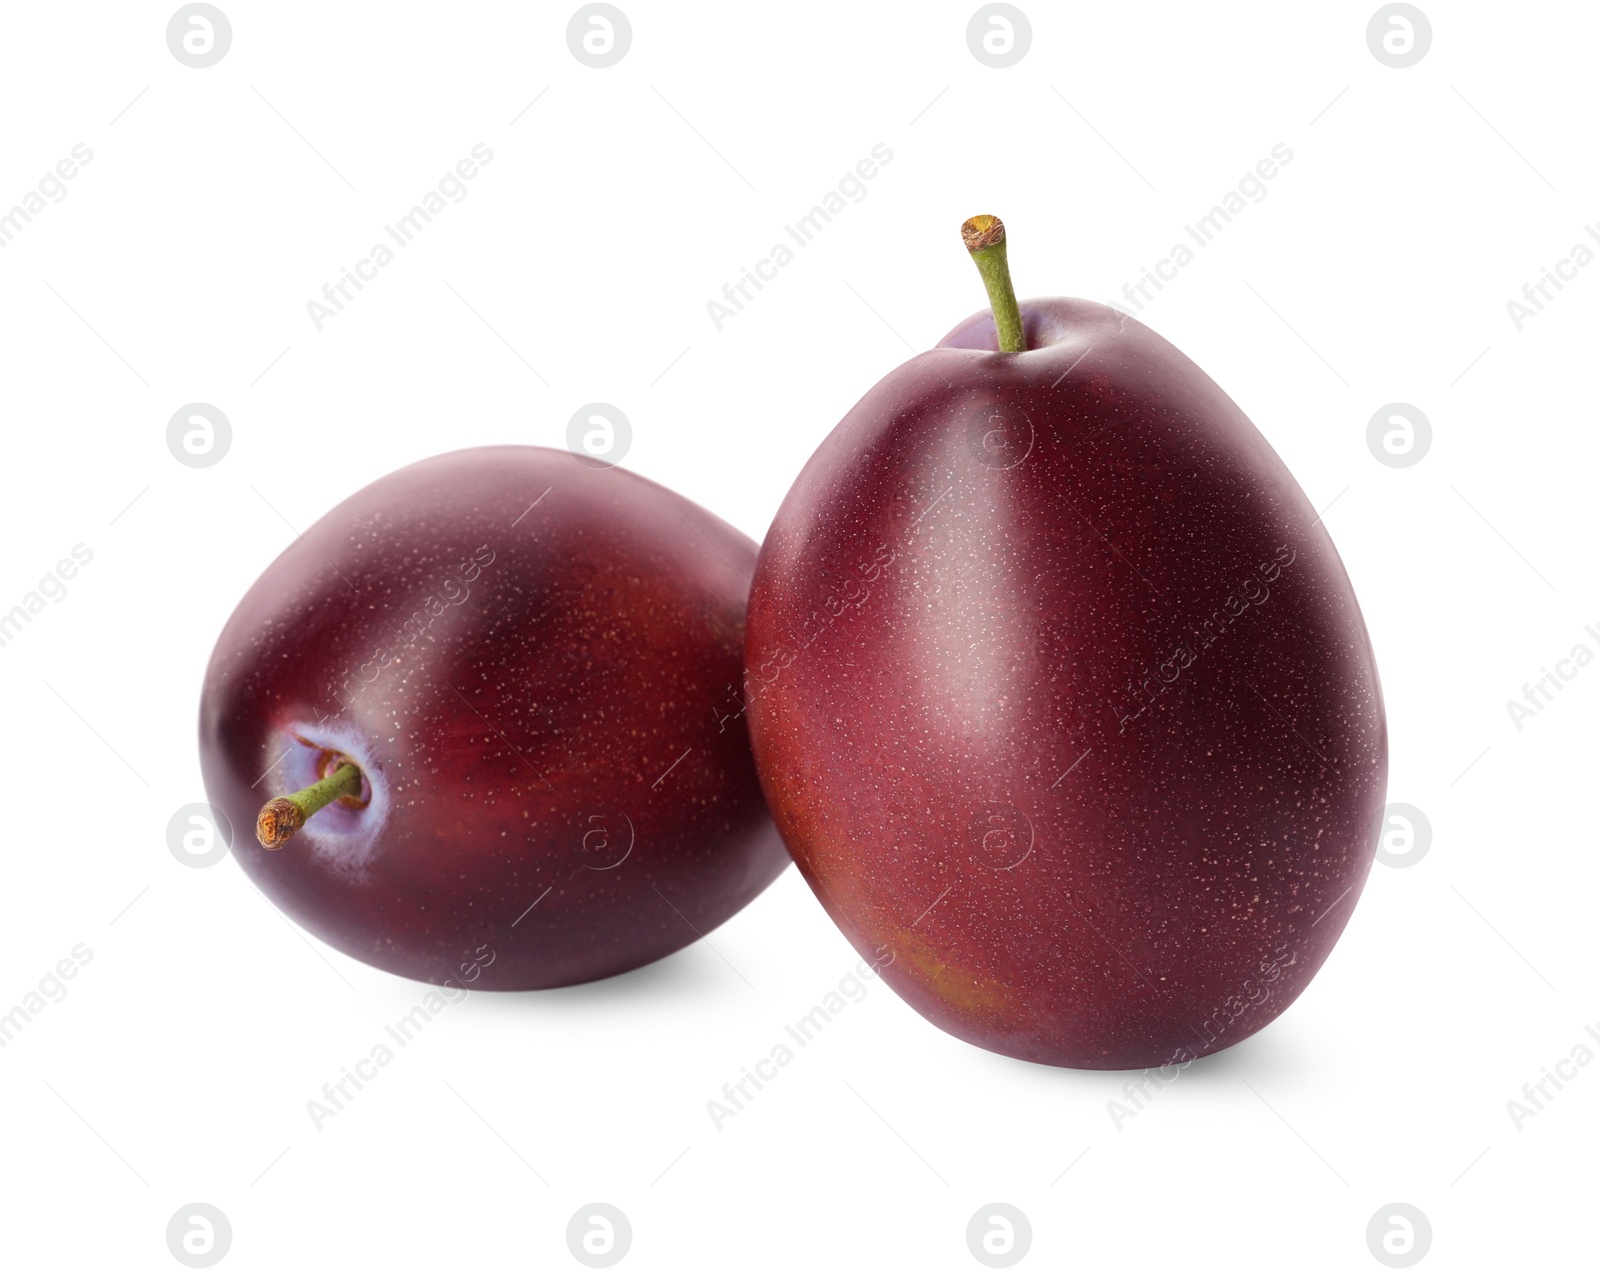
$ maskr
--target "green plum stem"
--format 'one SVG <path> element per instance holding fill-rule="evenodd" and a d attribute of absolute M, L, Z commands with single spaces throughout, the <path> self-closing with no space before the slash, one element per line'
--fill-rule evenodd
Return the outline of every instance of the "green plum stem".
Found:
<path fill-rule="evenodd" d="M 999 349 L 1003 352 L 1026 352 L 1027 345 L 1020 311 L 1013 287 L 1008 265 L 1005 229 L 999 218 L 985 214 L 968 219 L 961 227 L 963 241 L 977 267 L 986 289 L 995 321 Z"/>
<path fill-rule="evenodd" d="M 286 797 L 278 797 L 268 801 L 259 812 L 257 823 L 257 837 L 263 848 L 274 850 L 283 847 L 304 825 L 308 819 L 334 800 L 359 797 L 362 787 L 361 770 L 353 764 L 344 762 L 316 782 Z"/>

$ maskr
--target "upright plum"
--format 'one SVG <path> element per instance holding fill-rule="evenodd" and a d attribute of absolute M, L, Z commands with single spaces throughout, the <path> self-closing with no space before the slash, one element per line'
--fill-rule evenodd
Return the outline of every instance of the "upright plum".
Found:
<path fill-rule="evenodd" d="M 1106 306 L 1067 298 L 1016 303 L 1006 269 L 1004 227 L 985 216 L 962 227 L 993 304 L 872 388 L 817 450 L 783 503 L 760 554 L 750 605 L 746 689 L 757 767 L 780 833 L 824 906 L 860 952 L 893 951 L 881 974 L 916 1010 L 955 1036 L 1000 1053 L 1054 1065 L 1116 1069 L 1179 1062 L 1229 1046 L 1269 1023 L 1305 989 L 1346 925 L 1371 865 L 1384 797 L 1388 749 L 1377 668 L 1356 597 L 1324 524 L 1269 443 L 1206 373 L 1150 329 Z"/>

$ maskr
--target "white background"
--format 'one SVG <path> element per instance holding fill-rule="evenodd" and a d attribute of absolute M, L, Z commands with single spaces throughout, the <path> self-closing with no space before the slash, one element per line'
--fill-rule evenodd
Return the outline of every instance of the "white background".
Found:
<path fill-rule="evenodd" d="M 0 923 L 0 1013 L 80 942 L 94 959 L 0 1054 L 0 1204 L 14 1268 L 175 1269 L 163 1232 L 180 1205 L 207 1201 L 234 1226 L 225 1268 L 576 1268 L 563 1235 L 577 1207 L 605 1200 L 631 1218 L 630 1268 L 977 1268 L 963 1235 L 976 1208 L 1003 1200 L 1031 1218 L 1030 1267 L 1380 1268 L 1365 1244 L 1369 1216 L 1397 1200 L 1423 1209 L 1435 1233 L 1424 1268 L 1591 1264 L 1597 1064 L 1518 1130 L 1505 1106 L 1600 1021 L 1594 940 L 1597 666 L 1519 731 L 1504 706 L 1600 622 L 1592 571 L 1597 265 L 1517 332 L 1505 305 L 1600 221 L 1593 129 L 1594 6 L 1425 3 L 1434 43 L 1419 65 L 1391 70 L 1367 50 L 1370 3 L 1048 5 L 1025 0 L 1034 41 L 1015 68 L 987 69 L 966 47 L 967 4 L 625 4 L 633 46 L 614 68 L 588 69 L 567 49 L 568 5 L 224 3 L 234 43 L 217 66 L 190 70 L 167 51 L 165 5 L 7 6 L 0 70 L 0 208 L 9 207 L 81 141 L 95 158 L 0 254 L 0 405 L 5 423 L 0 611 L 18 603 L 76 542 L 94 559 L 0 655 L 7 797 Z M 1433 825 L 1432 851 L 1410 869 L 1377 867 L 1338 950 L 1291 1011 L 1245 1044 L 1196 1065 L 1119 1130 L 1106 1110 L 1128 1075 L 1050 1070 L 990 1055 L 941 1034 L 876 982 L 735 1119 L 716 1131 L 705 1106 L 846 975 L 856 958 L 793 870 L 707 942 L 609 983 L 454 1004 L 337 1118 L 314 1130 L 305 1105 L 425 993 L 299 936 L 228 862 L 192 870 L 167 851 L 168 818 L 203 795 L 194 744 L 198 689 L 213 641 L 240 594 L 300 528 L 371 479 L 443 449 L 507 441 L 559 446 L 579 404 L 614 402 L 634 423 L 628 463 L 760 537 L 802 461 L 870 384 L 984 303 L 956 227 L 980 210 L 1005 217 L 1019 294 L 1114 298 L 1280 141 L 1294 161 L 1141 316 L 1213 375 L 1259 426 L 1321 509 L 1363 602 L 1388 698 L 1392 799 L 1420 807 Z M 895 158 L 807 250 L 719 333 L 705 305 L 880 141 Z M 316 331 L 305 306 L 480 141 L 494 161 L 338 318 Z M 166 450 L 168 417 L 201 400 L 232 420 L 232 450 L 214 468 L 184 468 Z M 1433 449 L 1408 470 L 1379 465 L 1364 441 L 1370 416 L 1400 400 L 1432 420 Z"/>

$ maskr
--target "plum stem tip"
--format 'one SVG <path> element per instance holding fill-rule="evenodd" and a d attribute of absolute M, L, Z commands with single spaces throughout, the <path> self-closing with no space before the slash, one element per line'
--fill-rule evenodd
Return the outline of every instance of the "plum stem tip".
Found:
<path fill-rule="evenodd" d="M 359 798 L 362 788 L 362 776 L 359 767 L 347 762 L 338 765 L 316 782 L 291 795 L 268 800 L 258 814 L 256 830 L 258 840 L 264 849 L 277 850 L 287 844 L 302 828 L 310 817 L 335 800 Z"/>
<path fill-rule="evenodd" d="M 998 349 L 1003 352 L 1017 353 L 1027 351 L 1026 337 L 1008 266 L 1006 233 L 1003 222 L 996 216 L 981 214 L 965 220 L 961 228 L 962 239 L 976 266 L 986 289 L 995 321 Z"/>

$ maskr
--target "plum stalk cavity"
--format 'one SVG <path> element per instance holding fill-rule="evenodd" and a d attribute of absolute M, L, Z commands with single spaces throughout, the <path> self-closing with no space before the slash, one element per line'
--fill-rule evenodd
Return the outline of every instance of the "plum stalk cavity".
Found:
<path fill-rule="evenodd" d="M 288 796 L 270 799 L 258 814 L 256 830 L 258 840 L 264 849 L 273 850 L 281 848 L 305 825 L 306 820 L 333 801 L 344 798 L 359 798 L 362 788 L 361 770 L 347 762 L 339 765 L 318 781 Z"/>
<path fill-rule="evenodd" d="M 985 213 L 966 220 L 961 228 L 963 242 L 977 267 L 987 292 L 996 325 L 998 347 L 1001 352 L 1019 353 L 1027 350 L 1026 337 L 1008 266 L 1005 226 L 999 218 Z"/>

